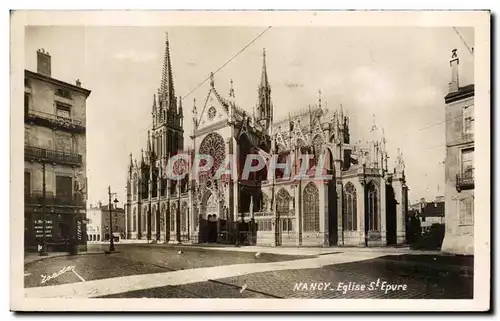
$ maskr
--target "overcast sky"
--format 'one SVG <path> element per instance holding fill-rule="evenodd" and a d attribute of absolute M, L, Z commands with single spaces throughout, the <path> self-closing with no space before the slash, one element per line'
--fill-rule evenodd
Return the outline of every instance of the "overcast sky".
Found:
<path fill-rule="evenodd" d="M 473 83 L 473 57 L 452 28 L 368 28 L 360 27 L 288 28 L 276 27 L 269 30 L 215 76 L 215 85 L 219 93 L 227 97 L 231 78 L 233 79 L 237 105 L 250 112 L 256 101 L 262 63 L 262 48 L 266 47 L 268 72 L 275 111 L 275 116 L 279 117 L 317 102 L 318 90 L 322 90 L 323 102 L 330 109 L 338 108 L 341 103 L 351 120 L 351 141 L 366 140 L 375 114 L 376 126 L 385 128 L 389 157 L 389 167 L 393 165 L 398 147 L 403 151 L 411 202 L 423 197 L 431 199 L 444 193 L 445 125 L 445 106 L 443 98 L 447 92 L 451 74 L 449 60 L 453 47 L 458 49 L 460 60 L 460 85 Z M 87 102 L 87 157 L 89 202 L 107 201 L 107 185 L 118 192 L 120 203 L 125 201 L 126 172 L 130 153 L 139 159 L 141 147 L 145 149 L 147 130 L 151 122 L 151 106 L 160 81 L 164 48 L 165 32 L 169 33 L 176 96 L 184 96 L 264 30 L 264 28 L 228 27 L 167 27 L 29 27 L 26 31 L 26 68 L 36 72 L 36 49 L 43 48 L 52 55 L 52 77 L 72 83 L 77 79 L 92 92 Z M 192 130 L 191 102 L 196 98 L 199 111 L 208 92 L 209 83 L 207 82 L 183 100 L 185 119 L 185 144 L 191 144 L 188 136 Z M 457 28 L 461 35 L 470 47 L 474 46 L 474 33 L 472 28 Z"/>

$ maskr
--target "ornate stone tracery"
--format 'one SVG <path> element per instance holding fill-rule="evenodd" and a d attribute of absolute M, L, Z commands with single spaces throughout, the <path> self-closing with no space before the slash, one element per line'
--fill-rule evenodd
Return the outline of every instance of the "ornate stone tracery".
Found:
<path fill-rule="evenodd" d="M 214 163 L 211 170 L 208 173 L 210 177 L 214 176 L 216 172 L 224 161 L 226 156 L 225 149 L 225 145 L 224 140 L 220 134 L 216 133 L 210 133 L 205 137 L 200 145 L 199 153 L 203 155 L 210 155 L 213 159 Z"/>

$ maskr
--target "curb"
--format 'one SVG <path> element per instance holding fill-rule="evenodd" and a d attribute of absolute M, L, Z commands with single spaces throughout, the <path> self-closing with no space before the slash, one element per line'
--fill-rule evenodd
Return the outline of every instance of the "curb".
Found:
<path fill-rule="evenodd" d="M 120 253 L 120 251 L 109 252 L 109 251 L 101 251 L 99 252 L 82 252 L 75 255 L 74 255 L 67 253 L 63 253 L 55 255 L 44 256 L 40 256 L 32 259 L 27 262 L 26 261 L 26 256 L 24 259 L 24 265 L 29 264 L 40 261 L 49 259 L 62 257 L 75 256 L 98 255 L 108 254 L 107 255 L 113 254 Z"/>

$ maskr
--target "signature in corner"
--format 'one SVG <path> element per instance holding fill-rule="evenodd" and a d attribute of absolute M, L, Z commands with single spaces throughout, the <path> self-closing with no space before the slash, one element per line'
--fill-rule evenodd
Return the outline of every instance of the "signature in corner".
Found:
<path fill-rule="evenodd" d="M 57 272 L 55 272 L 51 275 L 47 275 L 41 274 L 41 278 L 42 278 L 41 284 L 43 284 L 47 282 L 52 279 L 54 279 L 60 276 L 65 273 L 70 271 L 74 271 L 75 266 L 65 266 L 64 268 Z"/>

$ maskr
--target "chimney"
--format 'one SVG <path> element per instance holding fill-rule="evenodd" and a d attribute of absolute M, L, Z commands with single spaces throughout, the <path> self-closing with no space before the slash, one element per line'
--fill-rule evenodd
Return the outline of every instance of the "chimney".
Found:
<path fill-rule="evenodd" d="M 39 73 L 50 77 L 51 75 L 51 57 L 47 51 L 46 53 L 44 49 L 38 49 L 37 52 L 37 72 Z"/>
<path fill-rule="evenodd" d="M 76 81 L 76 86 L 81 87 L 81 82 L 78 78 Z"/>
<path fill-rule="evenodd" d="M 99 200 L 98 205 L 97 203 L 99 210 L 102 206 L 102 202 L 100 201 Z"/>
<path fill-rule="evenodd" d="M 458 92 L 459 88 L 459 75 L 458 71 L 459 59 L 457 55 L 457 49 L 453 49 L 451 58 L 450 62 L 450 66 L 452 70 L 452 78 L 450 83 L 449 84 L 449 93 L 451 93 Z"/>

